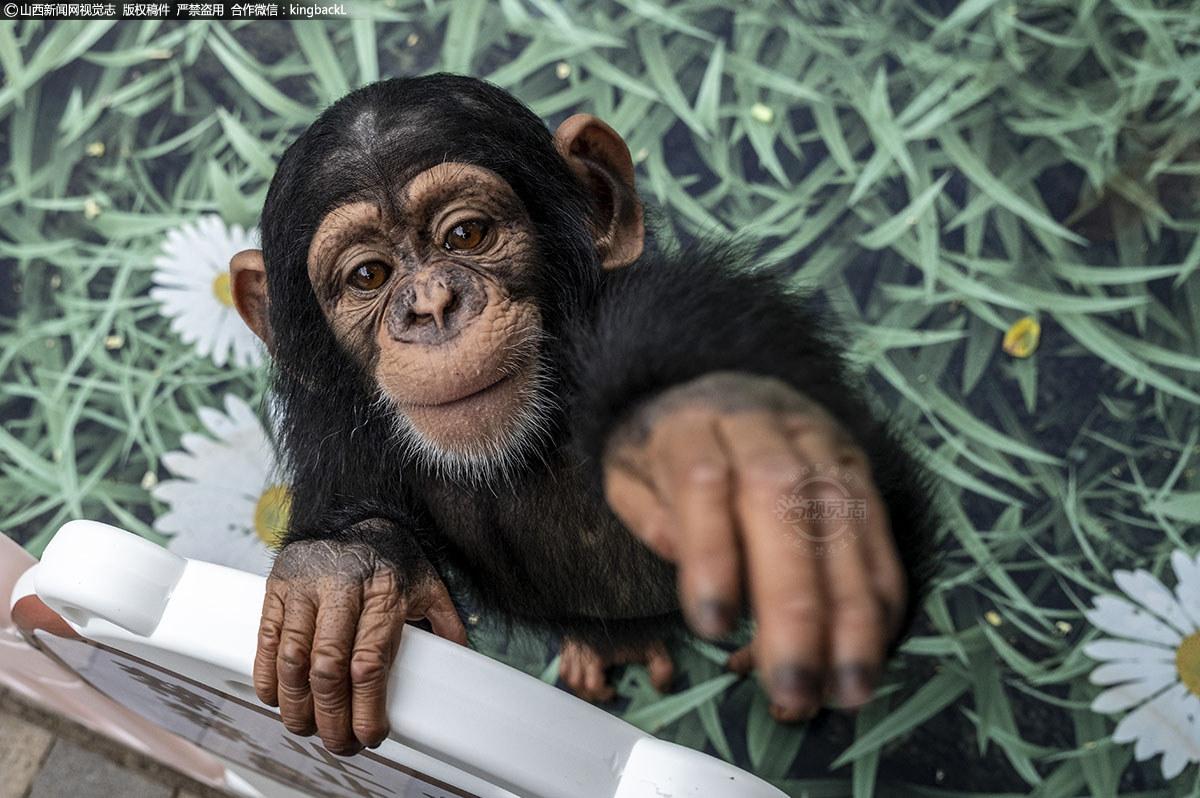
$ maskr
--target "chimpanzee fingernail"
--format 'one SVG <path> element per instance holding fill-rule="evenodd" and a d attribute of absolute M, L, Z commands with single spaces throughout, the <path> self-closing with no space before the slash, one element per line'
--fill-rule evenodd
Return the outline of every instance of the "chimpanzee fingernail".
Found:
<path fill-rule="evenodd" d="M 774 670 L 769 684 L 772 700 L 790 715 L 794 713 L 804 717 L 812 717 L 819 711 L 823 689 L 821 680 L 815 672 L 801 666 L 793 665 L 783 665 Z"/>
<path fill-rule="evenodd" d="M 857 708 L 867 703 L 870 699 L 875 682 L 873 670 L 862 663 L 856 663 L 839 666 L 836 672 L 836 697 L 839 706 L 845 708 Z"/>
<path fill-rule="evenodd" d="M 693 624 L 698 631 L 705 636 L 714 637 L 720 636 L 727 632 L 731 623 L 733 614 L 732 609 L 728 604 L 720 599 L 706 599 L 698 602 L 695 606 L 693 613 Z"/>

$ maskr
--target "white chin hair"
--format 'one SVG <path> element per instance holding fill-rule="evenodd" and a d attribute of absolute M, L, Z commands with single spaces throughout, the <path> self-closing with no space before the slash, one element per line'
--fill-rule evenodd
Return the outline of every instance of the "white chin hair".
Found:
<path fill-rule="evenodd" d="M 519 417 L 511 420 L 504 432 L 494 439 L 476 440 L 466 449 L 446 449 L 432 442 L 417 430 L 405 414 L 397 410 L 394 400 L 380 389 L 375 403 L 393 419 L 395 444 L 402 449 L 403 458 L 438 478 L 470 486 L 509 481 L 516 471 L 532 457 L 542 458 L 551 436 L 551 425 L 556 403 L 543 367 L 539 364 L 532 369 L 521 387 L 517 403 Z"/>

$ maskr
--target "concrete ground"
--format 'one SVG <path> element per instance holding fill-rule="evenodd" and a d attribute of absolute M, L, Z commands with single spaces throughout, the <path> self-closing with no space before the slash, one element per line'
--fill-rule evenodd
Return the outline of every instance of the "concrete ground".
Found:
<path fill-rule="evenodd" d="M 229 798 L 227 794 L 197 783 L 180 773 L 121 744 L 100 736 L 70 719 L 51 714 L 0 687 L 0 798 Z"/>

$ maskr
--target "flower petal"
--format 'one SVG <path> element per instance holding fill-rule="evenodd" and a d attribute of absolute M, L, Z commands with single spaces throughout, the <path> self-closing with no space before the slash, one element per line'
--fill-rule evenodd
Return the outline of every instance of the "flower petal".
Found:
<path fill-rule="evenodd" d="M 237 365 L 243 367 L 260 365 L 263 361 L 263 347 L 261 342 L 255 334 L 243 324 L 237 328 L 232 341 L 234 352 L 234 358 Z"/>
<path fill-rule="evenodd" d="M 1141 703 L 1156 694 L 1169 684 L 1171 680 L 1151 679 L 1122 684 L 1104 691 L 1093 700 L 1091 707 L 1093 712 L 1108 714 L 1126 710 Z"/>
<path fill-rule="evenodd" d="M 1114 572 L 1113 577 L 1119 587 L 1133 599 L 1166 621 L 1184 636 L 1196 631 L 1195 625 L 1176 601 L 1170 590 L 1149 572 L 1143 569 L 1131 572 L 1120 570 Z"/>
<path fill-rule="evenodd" d="M 197 415 L 200 421 L 210 434 L 217 438 L 229 438 L 242 432 L 244 428 L 239 428 L 235 421 L 228 416 L 213 408 L 202 407 L 197 410 Z"/>
<path fill-rule="evenodd" d="M 1194 560 L 1180 550 L 1176 550 L 1172 555 L 1172 562 L 1177 578 L 1176 595 L 1181 606 L 1196 626 L 1200 629 L 1200 553 Z"/>
<path fill-rule="evenodd" d="M 261 424 L 246 402 L 227 394 L 224 403 L 226 412 L 206 407 L 198 411 L 199 419 L 210 434 L 188 433 L 180 438 L 184 451 L 165 452 L 160 461 L 177 479 L 164 480 L 151 491 L 152 495 L 168 504 L 170 509 L 155 519 L 154 528 L 171 536 L 167 547 L 183 555 L 265 575 L 270 569 L 271 553 L 254 531 L 254 511 L 268 476 L 276 469 L 273 453 Z"/>
<path fill-rule="evenodd" d="M 1180 774 L 1189 761 L 1187 753 L 1182 746 L 1172 746 L 1168 745 L 1165 748 L 1161 762 L 1161 766 L 1162 774 L 1165 779 L 1171 779 Z"/>
<path fill-rule="evenodd" d="M 1093 670 L 1088 678 L 1095 685 L 1109 685 L 1136 681 L 1159 682 L 1162 686 L 1178 678 L 1178 672 L 1174 663 L 1160 662 L 1121 661 L 1105 663 Z"/>
<path fill-rule="evenodd" d="M 1087 643 L 1084 648 L 1084 653 L 1093 659 L 1100 660 L 1131 660 L 1149 662 L 1166 662 L 1175 663 L 1175 650 L 1171 648 L 1165 648 L 1150 644 L 1104 638 Z"/>
<path fill-rule="evenodd" d="M 1136 740 L 1134 754 L 1137 761 L 1144 761 L 1157 753 L 1174 750 L 1170 763 L 1172 770 L 1176 765 L 1178 755 L 1190 761 L 1200 761 L 1200 736 L 1195 735 L 1194 707 L 1187 699 L 1191 694 L 1183 684 L 1176 684 L 1133 711 L 1119 723 L 1113 734 L 1113 742 L 1124 743 Z M 1169 771 L 1165 760 L 1163 764 L 1164 775 Z"/>
<path fill-rule="evenodd" d="M 239 429 L 260 429 L 259 419 L 246 401 L 233 394 L 226 394 L 224 401 L 224 406 L 227 414 Z"/>
<path fill-rule="evenodd" d="M 199 355 L 211 357 L 217 365 L 224 365 L 233 353 L 235 360 L 243 365 L 261 362 L 261 353 L 248 342 L 239 345 L 243 335 L 252 335 L 230 309 L 219 301 L 214 292 L 213 280 L 227 271 L 230 258 L 239 251 L 257 246 L 258 229 L 244 230 L 238 225 L 228 226 L 218 215 L 207 214 L 168 232 L 164 238 L 161 251 L 152 261 L 155 268 L 150 296 L 160 303 L 160 314 L 172 319 L 171 327 L 185 343 L 191 343 Z"/>
<path fill-rule="evenodd" d="M 230 333 L 229 326 L 225 320 L 219 320 L 214 327 L 214 338 L 210 356 L 214 363 L 219 366 L 224 366 L 229 356 L 229 343 Z"/>
<path fill-rule="evenodd" d="M 1162 644 L 1174 647 L 1179 645 L 1182 639 L 1179 633 L 1145 609 L 1115 596 L 1105 595 L 1093 598 L 1094 609 L 1086 611 L 1085 615 L 1091 623 L 1107 633 L 1133 639 Z"/>

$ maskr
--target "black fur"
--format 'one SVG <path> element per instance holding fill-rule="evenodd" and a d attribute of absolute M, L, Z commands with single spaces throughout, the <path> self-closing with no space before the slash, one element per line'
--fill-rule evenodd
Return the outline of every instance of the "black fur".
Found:
<path fill-rule="evenodd" d="M 886 500 L 915 599 L 926 584 L 933 525 L 926 477 L 885 424 L 872 415 L 834 347 L 821 338 L 819 317 L 775 278 L 753 271 L 734 247 L 701 243 L 673 255 L 650 248 L 637 264 L 614 272 L 602 272 L 586 225 L 588 194 L 555 149 L 545 124 L 508 93 L 478 80 L 449 75 L 383 81 L 357 90 L 330 108 L 286 151 L 268 194 L 261 225 L 268 280 L 281 446 L 295 496 L 287 541 L 340 536 L 357 520 L 379 516 L 409 534 L 374 543 L 383 555 L 403 565 L 418 547 L 440 570 L 448 565 L 468 576 L 483 602 L 507 615 L 586 640 L 599 647 L 635 643 L 680 627 L 673 568 L 653 555 L 623 528 L 600 497 L 600 454 L 610 432 L 638 403 L 673 385 L 715 370 L 740 370 L 782 378 L 830 409 L 870 455 L 877 483 Z M 308 244 L 327 211 L 357 197 L 386 202 L 387 190 L 436 163 L 453 160 L 486 166 L 508 181 L 531 215 L 545 268 L 538 299 L 547 336 L 541 357 L 551 376 L 555 411 L 547 444 L 494 485 L 463 485 L 423 473 L 394 447 L 390 424 L 372 405 L 369 379 L 339 346 L 319 310 L 307 273 Z"/>

